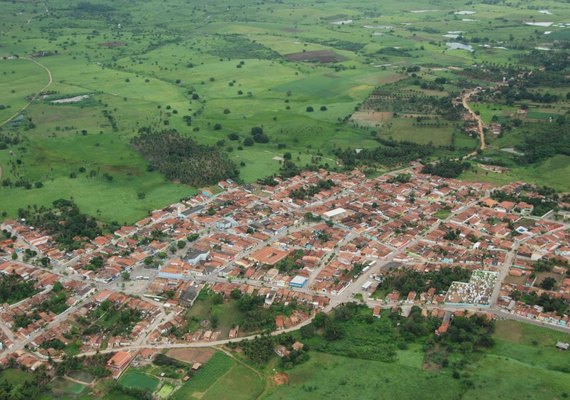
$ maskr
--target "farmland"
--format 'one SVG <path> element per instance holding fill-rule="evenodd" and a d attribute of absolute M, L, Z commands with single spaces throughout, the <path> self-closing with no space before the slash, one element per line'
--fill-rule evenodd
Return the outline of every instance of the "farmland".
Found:
<path fill-rule="evenodd" d="M 435 6 L 428 1 L 405 2 L 389 1 L 373 6 L 365 2 L 337 2 L 312 6 L 299 1 L 260 6 L 244 0 L 230 6 L 218 1 L 189 5 L 178 0 L 137 4 L 104 1 L 77 3 L 54 0 L 43 2 L 2 2 L 0 49 L 0 124 L 1 207 L 2 218 L 15 215 L 19 207 L 33 204 L 46 205 L 59 198 L 73 198 L 82 210 L 104 222 L 131 223 L 153 210 L 194 194 L 197 188 L 166 179 L 129 144 L 140 128 L 173 129 L 203 145 L 213 146 L 239 168 L 239 179 L 248 183 L 278 171 L 283 152 L 290 152 L 298 166 L 341 168 L 332 152 L 336 147 L 377 148 L 377 137 L 437 146 L 434 157 L 465 154 L 475 148 L 477 141 L 461 132 L 461 122 L 420 105 L 455 95 L 470 85 L 490 86 L 489 76 L 461 71 L 481 62 L 502 65 L 517 62 L 531 64 L 536 61 L 524 55 L 535 47 L 552 48 L 551 54 L 561 51 L 551 39 L 564 34 L 569 10 L 562 3 L 547 1 L 540 6 L 552 11 L 546 16 L 529 5 L 516 8 L 507 4 L 448 4 Z M 538 91 L 556 93 L 560 98 L 550 105 L 529 102 L 528 124 L 544 122 L 568 112 L 566 93 L 557 85 L 542 83 Z M 476 106 L 487 124 L 496 116 L 508 123 L 521 103 L 510 104 L 482 99 Z M 398 101 L 399 111 L 386 101 L 376 104 L 380 118 L 360 108 L 378 88 L 398 96 L 413 93 L 417 101 Z M 537 166 L 514 168 L 505 180 L 526 178 L 536 182 L 541 175 Z M 253 126 L 261 126 L 269 141 L 243 145 Z M 470 44 L 475 51 L 446 50 L 446 42 L 455 40 Z M 569 189 L 560 177 L 567 163 L 553 173 L 553 185 L 561 190 Z M 525 22 L 546 20 L 552 24 L 531 26 Z M 518 134 L 516 128 L 503 138 Z M 227 139 L 234 132 L 238 140 Z"/>

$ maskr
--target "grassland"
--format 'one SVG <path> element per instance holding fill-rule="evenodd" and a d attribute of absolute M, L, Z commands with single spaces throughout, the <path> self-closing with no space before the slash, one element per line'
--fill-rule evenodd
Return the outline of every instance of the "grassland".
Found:
<path fill-rule="evenodd" d="M 564 32 L 557 24 L 566 21 L 570 10 L 560 2 L 546 1 L 540 4 L 553 15 L 542 15 L 531 5 L 447 3 L 436 7 L 429 0 L 417 0 L 412 3 L 390 0 L 373 5 L 363 1 L 326 1 L 317 5 L 305 3 L 278 3 L 263 7 L 246 0 L 231 4 L 217 0 L 191 6 L 182 0 L 150 1 L 132 7 L 127 3 L 99 0 L 94 3 L 108 7 L 104 13 L 89 4 L 52 0 L 47 9 L 41 2 L 2 2 L 0 49 L 0 124 L 26 105 L 48 82 L 46 70 L 29 60 L 31 56 L 53 74 L 53 84 L 24 111 L 25 124 L 6 124 L 0 133 L 20 136 L 22 142 L 0 151 L 1 178 L 43 183 L 43 188 L 26 190 L 19 187 L 0 186 L 0 211 L 14 217 L 19 207 L 31 204 L 48 204 L 57 198 L 73 198 L 83 211 L 105 222 L 131 223 L 153 210 L 195 193 L 197 189 L 164 180 L 130 147 L 129 141 L 141 127 L 173 128 L 203 144 L 216 145 L 239 166 L 242 180 L 248 183 L 279 170 L 278 156 L 290 151 L 299 165 L 310 164 L 314 155 L 322 155 L 322 163 L 335 168 L 334 147 L 377 147 L 376 135 L 444 147 L 455 146 L 456 151 L 438 150 L 437 156 L 457 156 L 474 147 L 477 141 L 453 134 L 454 124 L 438 126 L 414 126 L 412 119 L 391 118 L 388 126 L 358 126 L 346 121 L 375 88 L 402 82 L 397 90 L 416 90 L 424 96 L 455 95 L 463 86 L 452 67 L 461 68 L 484 62 L 511 64 L 535 46 L 553 45 L 545 31 L 550 30 L 554 39 Z M 444 33 L 460 30 L 465 38 L 478 40 L 473 52 L 446 49 Z M 289 55 L 320 50 L 341 56 L 343 61 L 328 63 L 294 61 Z M 488 123 L 494 115 L 507 120 L 518 105 L 483 104 L 476 106 Z M 562 101 L 553 108 L 532 105 L 528 120 L 541 121 L 568 111 L 568 104 Z M 412 85 L 406 67 L 423 66 L 417 77 L 428 83 L 439 77 L 449 79 L 440 91 Z M 271 142 L 244 148 L 241 144 L 253 126 L 263 126 Z M 504 180 L 539 176 L 547 167 L 515 168 Z M 568 189 L 562 178 L 567 169 L 564 159 L 556 159 L 552 181 L 559 189 Z M 78 103 L 54 104 L 52 99 L 89 95 Z M 536 27 L 523 24 L 532 17 L 536 21 L 553 21 L 552 27 Z M 228 133 L 239 133 L 240 142 L 228 141 Z M 96 176 L 88 179 L 79 169 L 98 172 Z M 453 13 L 462 10 L 474 11 L 473 17 Z M 562 88 L 543 88 L 565 96 Z M 102 174 L 113 175 L 111 183 Z"/>

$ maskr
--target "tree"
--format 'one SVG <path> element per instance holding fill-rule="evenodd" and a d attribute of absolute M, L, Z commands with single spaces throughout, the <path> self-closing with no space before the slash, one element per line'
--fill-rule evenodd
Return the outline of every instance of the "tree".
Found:
<path fill-rule="evenodd" d="M 251 138 L 249 137 L 244 139 L 243 144 L 245 146 L 253 146 L 254 142 L 255 141 Z"/>
<path fill-rule="evenodd" d="M 546 277 L 540 284 L 539 286 L 543 289 L 546 290 L 553 290 L 557 282 L 554 278 L 550 277 Z"/>
<path fill-rule="evenodd" d="M 333 321 L 329 321 L 325 326 L 324 335 L 325 339 L 329 341 L 340 340 L 343 336 L 343 332 L 341 328 L 338 324 Z"/>
<path fill-rule="evenodd" d="M 327 321 L 328 321 L 328 315 L 322 312 L 320 312 L 316 314 L 313 320 L 313 323 L 315 327 L 319 329 L 320 328 L 324 327 Z"/>
<path fill-rule="evenodd" d="M 306 108 L 306 112 L 313 112 L 314 110 L 315 109 L 311 106 L 307 106 Z"/>

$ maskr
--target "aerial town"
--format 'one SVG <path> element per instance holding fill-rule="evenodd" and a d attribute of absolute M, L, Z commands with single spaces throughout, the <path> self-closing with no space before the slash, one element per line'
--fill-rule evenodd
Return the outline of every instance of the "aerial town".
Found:
<path fill-rule="evenodd" d="M 205 289 L 228 299 L 236 291 L 265 296 L 265 304 L 297 304 L 292 314 L 275 316 L 274 333 L 302 327 L 319 311 L 329 311 L 340 304 L 355 301 L 368 305 L 373 316 L 380 316 L 381 309 L 391 309 L 405 315 L 416 305 L 424 314 L 437 316 L 444 321 L 436 334 L 445 333 L 453 315 L 482 314 L 492 318 L 521 320 L 569 332 L 569 317 L 528 301 L 532 296 L 567 301 L 570 297 L 570 277 L 566 274 L 570 255 L 569 215 L 562 211 L 536 216 L 532 205 L 516 199 L 522 195 L 540 199 L 542 195 L 534 187 L 517 182 L 500 187 L 485 183 L 470 183 L 423 174 L 419 163 L 369 180 L 358 169 L 346 174 L 326 172 L 306 172 L 287 180 L 277 180 L 274 186 L 240 186 L 229 180 L 220 182 L 218 193 L 205 192 L 155 212 L 132 226 L 123 226 L 112 234 L 97 237 L 70 253 L 60 250 L 50 236 L 21 220 L 6 220 L 2 225 L 0 269 L 4 279 L 15 277 L 28 283 L 26 296 L 0 308 L 0 363 L 15 363 L 33 370 L 53 359 L 64 357 L 63 347 L 75 342 L 77 354 L 115 353 L 108 366 L 116 378 L 138 357 L 153 349 L 197 347 L 238 341 L 253 333 L 241 332 L 238 325 L 226 332 L 204 323 L 190 330 L 183 315 Z M 423 292 L 382 291 L 383 281 L 410 271 L 426 273 L 452 267 L 467 271 L 468 280 L 453 282 L 442 291 L 432 287 Z M 495 200 L 497 193 L 512 200 Z M 567 209 L 570 204 L 558 204 Z"/>

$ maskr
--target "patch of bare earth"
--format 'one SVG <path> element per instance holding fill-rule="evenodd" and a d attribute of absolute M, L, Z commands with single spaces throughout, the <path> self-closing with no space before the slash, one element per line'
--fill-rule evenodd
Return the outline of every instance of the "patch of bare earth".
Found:
<path fill-rule="evenodd" d="M 283 372 L 277 372 L 272 378 L 273 383 L 276 385 L 282 385 L 287 384 L 289 380 L 287 374 Z"/>
<path fill-rule="evenodd" d="M 213 355 L 215 351 L 213 349 L 203 348 L 180 348 L 178 349 L 172 349 L 167 352 L 168 356 L 183 362 L 192 363 L 199 362 L 197 363 L 205 364 Z"/>

